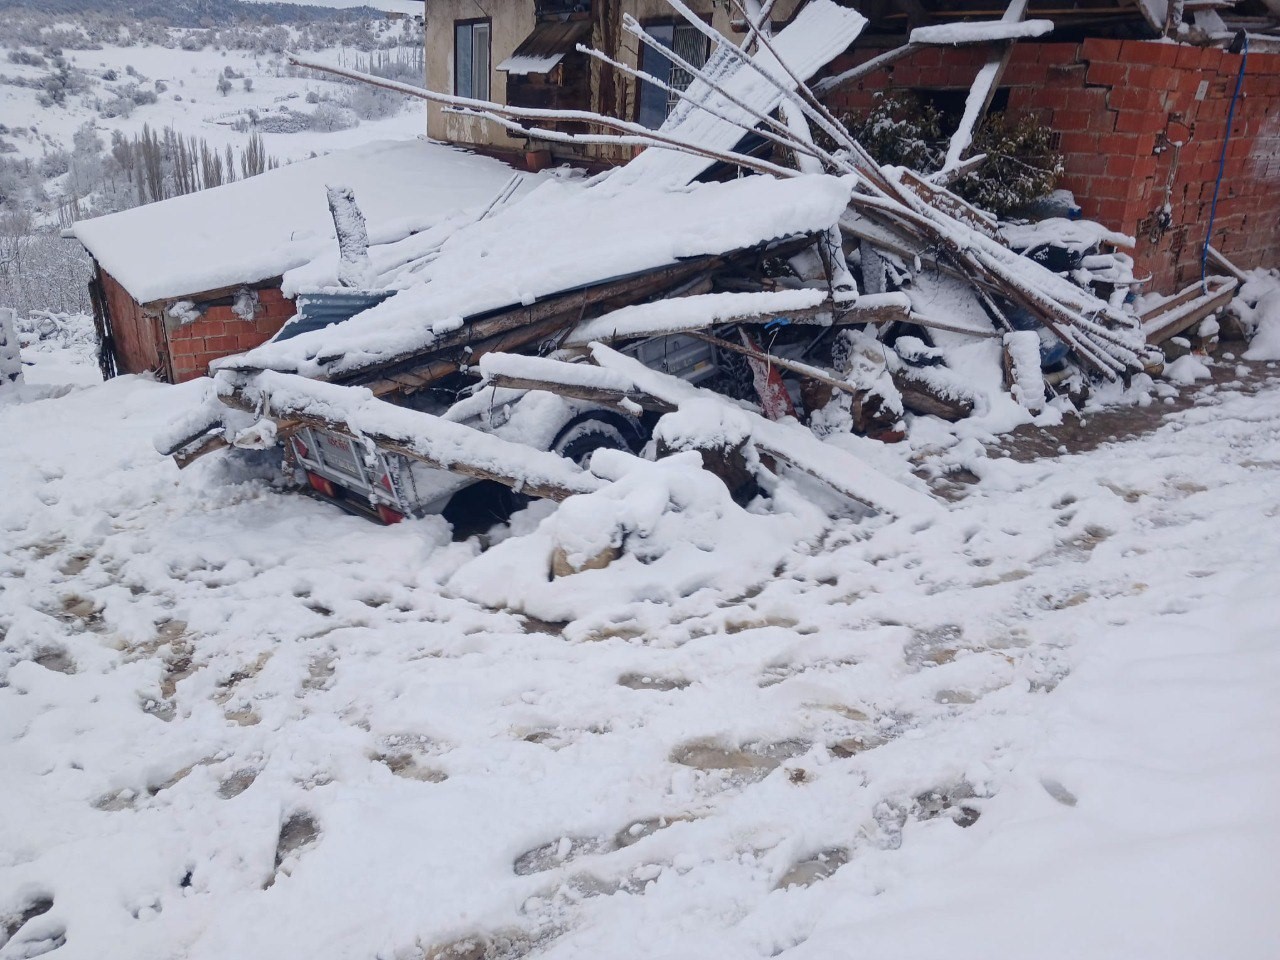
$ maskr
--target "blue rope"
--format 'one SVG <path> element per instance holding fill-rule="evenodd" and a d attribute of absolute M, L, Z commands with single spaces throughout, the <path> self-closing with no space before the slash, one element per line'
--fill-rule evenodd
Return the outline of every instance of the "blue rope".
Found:
<path fill-rule="evenodd" d="M 1246 69 L 1248 53 L 1248 39 L 1246 33 L 1243 37 L 1242 56 L 1234 92 L 1229 107 L 1227 123 L 1212 200 L 1209 220 L 1202 252 L 1201 275 L 1202 290 L 1207 291 L 1207 265 L 1220 188 L 1224 176 L 1228 145 L 1230 139 L 1236 105 L 1241 92 Z"/>

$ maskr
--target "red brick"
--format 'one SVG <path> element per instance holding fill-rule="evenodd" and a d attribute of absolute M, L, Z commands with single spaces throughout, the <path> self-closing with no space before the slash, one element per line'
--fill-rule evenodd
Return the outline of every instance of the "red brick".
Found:
<path fill-rule="evenodd" d="M 1096 153 L 1066 155 L 1064 163 L 1067 175 L 1083 177 L 1098 175 L 1106 172 L 1108 158 L 1104 155 Z"/>
<path fill-rule="evenodd" d="M 237 344 L 237 336 L 225 335 L 223 336 L 206 338 L 205 343 L 207 352 L 217 352 L 231 350 L 235 348 Z"/>
<path fill-rule="evenodd" d="M 1179 68 L 1199 68 L 1201 61 L 1200 52 L 1200 48 L 1187 44 L 1179 44 L 1177 48 L 1177 52 L 1174 65 Z"/>
<path fill-rule="evenodd" d="M 1098 38 L 1085 38 L 1081 50 L 1081 54 L 1083 58 L 1090 61 L 1097 60 L 1119 60 L 1121 51 L 1121 41 Z"/>
<path fill-rule="evenodd" d="M 1093 116 L 1088 112 L 1083 110 L 1059 110 L 1054 112 L 1053 121 L 1054 128 L 1063 133 L 1088 130 Z"/>
<path fill-rule="evenodd" d="M 1111 61 L 1093 61 L 1088 66 L 1086 76 L 1087 82 L 1114 86 L 1125 82 L 1128 69 L 1126 65 Z"/>
<path fill-rule="evenodd" d="M 1127 178 L 1132 176 L 1137 162 L 1137 157 L 1118 154 L 1106 157 L 1106 174 L 1111 177 L 1123 177 Z"/>
<path fill-rule="evenodd" d="M 1179 45 L 1154 41 L 1126 40 L 1123 45 L 1120 59 L 1138 64 L 1143 64 L 1171 66 L 1176 62 Z"/>
<path fill-rule="evenodd" d="M 1119 133 L 1147 133 L 1151 134 L 1162 132 L 1165 126 L 1167 117 L 1157 112 L 1142 112 L 1130 110 L 1126 110 L 1121 112 L 1117 118 L 1115 130 Z"/>

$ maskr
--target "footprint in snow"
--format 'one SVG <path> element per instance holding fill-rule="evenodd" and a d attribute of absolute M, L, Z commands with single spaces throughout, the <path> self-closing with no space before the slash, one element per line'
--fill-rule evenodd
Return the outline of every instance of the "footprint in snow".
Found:
<path fill-rule="evenodd" d="M 807 887 L 828 878 L 849 861 L 850 855 L 848 849 L 837 847 L 826 849 L 812 856 L 796 862 L 788 869 L 775 885 L 775 889 L 783 890 L 793 887 Z"/>
<path fill-rule="evenodd" d="M 68 652 L 64 649 L 58 648 L 49 648 L 39 652 L 33 659 L 34 663 L 48 670 L 68 675 L 76 674 L 76 667 Z"/>
<path fill-rule="evenodd" d="M 54 905 L 53 896 L 45 894 L 28 899 L 25 904 L 0 914 L 0 949 L 13 946 L 5 952 L 7 956 L 20 957 L 26 960 L 52 952 L 66 943 L 65 926 L 48 916 Z"/>
<path fill-rule="evenodd" d="M 583 856 L 610 853 L 630 846 L 678 822 L 687 822 L 693 819 L 690 815 L 682 814 L 666 817 L 654 817 L 637 820 L 623 827 L 612 835 L 601 837 L 581 837 L 563 836 L 533 848 L 518 856 L 513 863 L 513 872 L 521 876 L 548 871 L 569 863 Z M 617 888 L 616 884 L 607 892 L 614 892 Z"/>
<path fill-rule="evenodd" d="M 735 782 L 750 783 L 763 779 L 784 761 L 805 754 L 812 744 L 802 740 L 786 740 L 762 743 L 751 743 L 738 747 L 731 747 L 714 740 L 695 740 L 674 748 L 670 758 L 672 762 L 704 771 L 726 773 Z"/>
<path fill-rule="evenodd" d="M 665 692 L 686 689 L 692 682 L 682 677 L 667 677 L 633 672 L 624 674 L 617 679 L 618 685 L 635 690 L 641 690 Z"/>
<path fill-rule="evenodd" d="M 282 876 L 289 876 L 295 867 L 301 854 L 313 846 L 319 839 L 320 831 L 317 821 L 308 812 L 296 812 L 282 823 L 278 836 L 274 861 L 274 874 L 264 885 L 264 889 L 271 887 Z"/>

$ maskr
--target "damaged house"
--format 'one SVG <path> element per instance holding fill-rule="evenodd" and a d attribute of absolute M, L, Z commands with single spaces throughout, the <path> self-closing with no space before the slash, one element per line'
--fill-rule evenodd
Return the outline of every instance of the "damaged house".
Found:
<path fill-rule="evenodd" d="M 870 25 L 830 66 L 815 88 L 838 115 L 865 113 L 885 91 L 909 91 L 959 117 L 977 71 L 989 71 L 983 105 L 1013 118 L 1029 116 L 1050 127 L 1062 162 L 1061 186 L 1072 192 L 1084 216 L 1135 239 L 1138 270 L 1152 277 L 1152 290 L 1172 290 L 1201 275 L 1200 255 L 1216 192 L 1215 247 L 1243 268 L 1280 259 L 1280 3 L 1274 0 L 1190 4 L 1119 0 L 1025 1 L 1008 7 L 1004 32 L 972 29 L 974 21 L 991 16 L 990 4 L 871 0 L 846 4 L 867 16 Z M 500 4 L 484 15 L 471 0 L 432 0 L 426 36 L 429 89 L 517 107 L 598 112 L 656 130 L 678 102 L 679 96 L 620 72 L 578 50 L 580 44 L 682 90 L 692 76 L 621 28 L 632 17 L 657 40 L 697 68 L 704 65 L 711 49 L 709 41 L 661 0 L 524 0 Z M 439 103 L 428 105 L 429 136 L 522 159 L 536 166 L 563 161 L 596 164 L 624 163 L 637 148 L 625 144 L 549 141 L 474 116 L 452 113 Z M 740 43 L 748 36 L 743 15 L 733 3 L 692 0 L 685 6 L 721 34 Z M 791 20 L 799 3 L 782 0 L 766 5 L 775 30 Z M 586 133 L 590 124 L 562 119 L 543 125 L 554 131 Z M 1226 139 L 1226 167 L 1218 170 Z"/>
<path fill-rule="evenodd" d="M 315 262 L 320 269 L 337 261 L 333 223 L 326 202 L 326 185 L 338 181 L 356 190 L 374 223 L 373 241 L 387 243 L 426 230 L 469 206 L 484 202 L 512 176 L 505 164 L 470 160 L 466 180 L 440 184 L 434 176 L 443 147 L 420 141 L 374 143 L 281 167 L 247 179 L 77 223 L 72 232 L 93 258 L 94 274 L 90 285 L 104 376 L 148 372 L 173 384 L 206 375 L 211 361 L 256 347 L 275 335 L 297 312 L 297 294 L 308 285 L 305 273 L 285 283 L 286 275 Z"/>

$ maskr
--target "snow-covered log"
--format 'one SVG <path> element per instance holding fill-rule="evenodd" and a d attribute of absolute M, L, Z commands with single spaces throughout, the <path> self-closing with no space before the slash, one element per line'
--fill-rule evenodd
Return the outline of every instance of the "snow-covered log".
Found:
<path fill-rule="evenodd" d="M 374 284 L 374 271 L 368 254 L 369 240 L 365 217 L 357 204 L 352 190 L 345 186 L 328 186 L 327 191 L 328 205 L 334 224 L 339 250 L 338 282 L 342 287 L 366 289 Z"/>
<path fill-rule="evenodd" d="M 825 290 L 807 289 L 703 294 L 628 306 L 580 324 L 565 340 L 565 346 L 579 346 L 594 342 L 612 342 L 709 329 L 716 326 L 740 323 L 764 324 L 781 318 L 795 323 L 819 325 L 846 325 L 905 320 L 909 317 L 909 301 L 901 294 L 868 295 L 847 303 L 833 304 Z"/>
<path fill-rule="evenodd" d="M 1029 411 L 1037 413 L 1044 407 L 1045 385 L 1041 367 L 1040 335 L 1033 331 L 1010 331 L 1004 335 L 1003 342 L 1004 369 L 1006 382 L 1014 399 Z"/>

